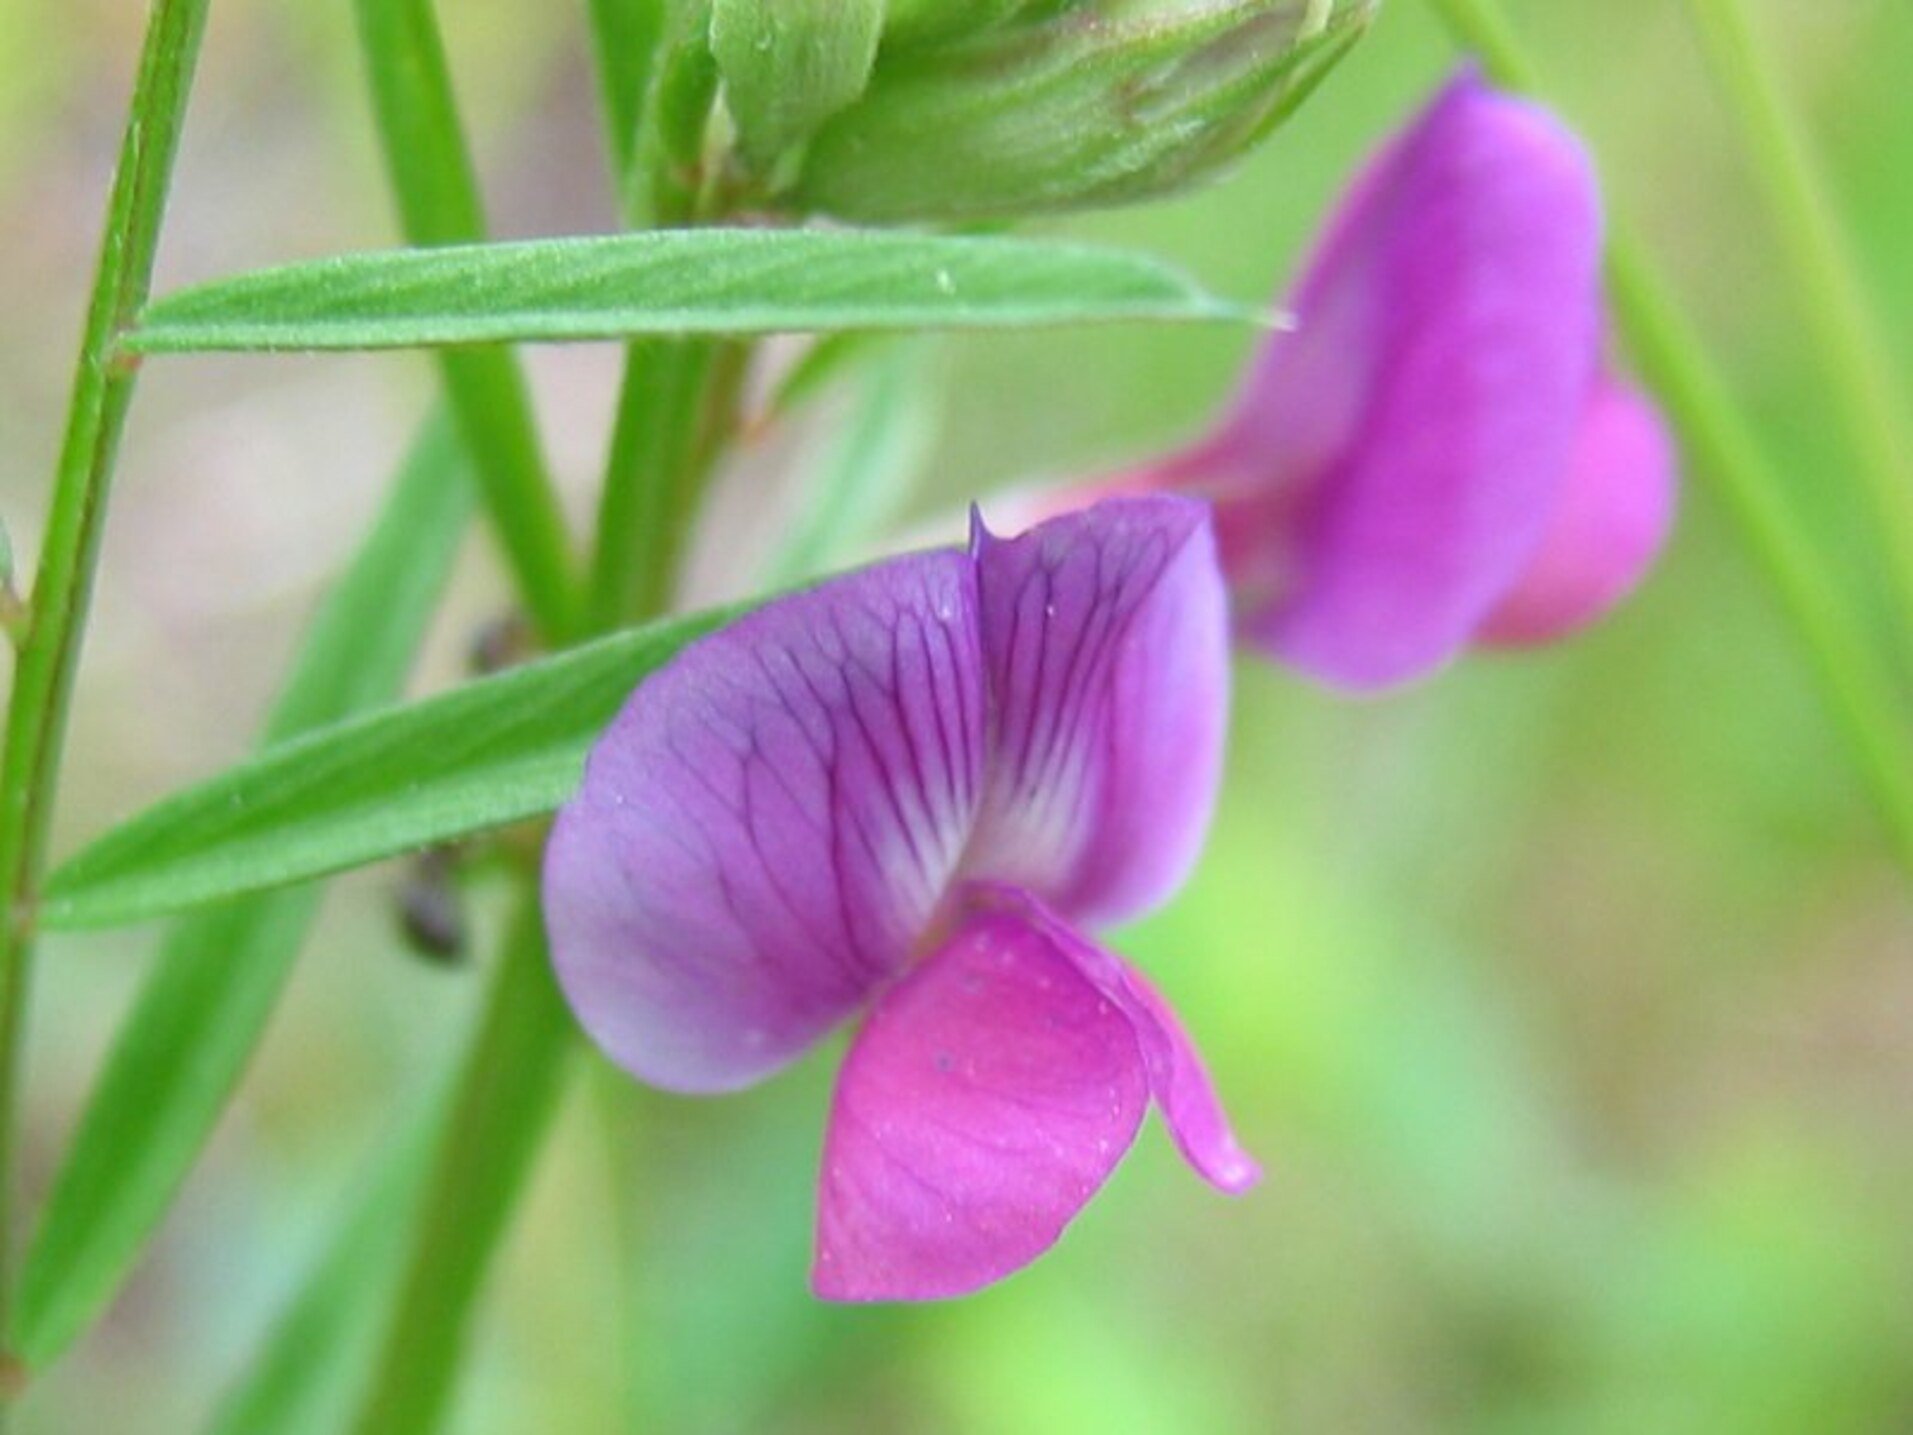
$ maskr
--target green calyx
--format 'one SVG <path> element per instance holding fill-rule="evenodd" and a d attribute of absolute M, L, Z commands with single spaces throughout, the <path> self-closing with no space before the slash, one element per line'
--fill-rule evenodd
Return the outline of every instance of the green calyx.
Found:
<path fill-rule="evenodd" d="M 767 168 L 829 117 L 856 100 L 869 84 L 883 27 L 885 0 L 712 0 L 709 43 L 725 88 L 726 101 L 744 157 L 755 167 Z"/>
<path fill-rule="evenodd" d="M 859 97 L 840 107 L 815 130 L 781 196 L 790 207 L 869 222 L 981 219 L 1124 203 L 1184 189 L 1245 152 L 1292 110 L 1363 31 L 1375 0 L 1231 0 L 1201 5 L 1178 3 L 1007 6 L 1002 0 L 959 0 L 939 8 L 995 24 L 952 43 L 911 48 L 884 46 Z M 901 0 L 900 19 L 922 24 L 933 8 L 927 0 Z"/>

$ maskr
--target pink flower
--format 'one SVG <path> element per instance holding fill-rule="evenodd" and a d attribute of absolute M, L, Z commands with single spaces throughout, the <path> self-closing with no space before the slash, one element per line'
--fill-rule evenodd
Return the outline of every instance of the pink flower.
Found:
<path fill-rule="evenodd" d="M 1603 366 L 1599 202 L 1592 166 L 1577 139 L 1541 107 L 1491 91 L 1471 72 L 1461 74 L 1366 167 L 1322 237 L 1290 301 L 1297 325 L 1265 342 L 1237 399 L 1216 430 L 1189 447 L 1098 487 L 1100 491 L 1163 488 L 1210 497 L 1239 632 L 1248 642 L 1322 680 L 1351 689 L 1379 688 L 1425 675 L 1474 643 L 1533 643 L 1559 637 L 1599 617 L 1636 584 L 1664 541 L 1673 509 L 1673 451 L 1653 405 Z"/>
<path fill-rule="evenodd" d="M 976 526 L 970 547 L 902 556 L 773 602 L 691 647 L 639 688 L 593 750 L 580 793 L 559 813 L 545 860 L 544 899 L 555 971 L 581 1023 L 610 1057 L 651 1084 L 692 1093 L 741 1088 L 784 1066 L 858 1011 L 867 1012 L 840 1071 L 823 1151 L 814 1288 L 832 1299 L 928 1299 L 966 1293 L 1018 1269 L 1049 1247 L 1121 1159 L 1153 1097 L 1190 1164 L 1224 1191 L 1255 1181 L 1180 1024 L 1142 977 L 1081 932 L 1153 908 L 1178 887 L 1201 845 L 1219 778 L 1227 693 L 1225 601 L 1204 506 L 1178 497 L 1115 499 L 1002 542 Z"/>

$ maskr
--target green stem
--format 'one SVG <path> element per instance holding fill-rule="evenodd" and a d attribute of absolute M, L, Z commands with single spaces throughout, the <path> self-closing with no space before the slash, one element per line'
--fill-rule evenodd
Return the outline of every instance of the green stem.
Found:
<path fill-rule="evenodd" d="M 119 439 L 135 383 L 135 368 L 114 354 L 114 343 L 146 298 L 183 117 L 205 22 L 207 0 L 154 0 L 110 201 L 27 622 L 15 670 L 0 777 L 0 881 L 4 881 L 8 908 L 0 928 L 0 1329 L 5 1325 L 12 1284 L 8 1262 L 11 1173 L 20 1041 L 30 971 L 34 916 L 76 667 L 90 599 Z"/>
<path fill-rule="evenodd" d="M 1789 508 L 1781 477 L 1711 363 L 1702 342 L 1680 314 L 1662 282 L 1632 246 L 1616 240 L 1609 261 L 1615 305 L 1631 349 L 1643 373 L 1673 415 L 1702 476 L 1710 476 L 1803 641 L 1834 714 L 1871 789 L 1900 861 L 1913 871 L 1913 751 L 1893 675 L 1871 642 L 1850 595 L 1842 589 L 1837 573 Z"/>
<path fill-rule="evenodd" d="M 631 347 L 601 499 L 592 606 L 594 624 L 605 628 L 656 617 L 669 611 L 704 488 L 722 450 L 738 430 L 740 397 L 752 349 L 746 343 L 669 339 Z"/>
<path fill-rule="evenodd" d="M 672 27 L 667 0 L 586 0 L 592 32 L 592 49 L 600 84 L 605 133 L 610 155 L 612 176 L 620 183 L 635 170 L 646 101 L 661 49 Z"/>
<path fill-rule="evenodd" d="M 551 974 L 535 890 L 524 894 L 482 1014 L 477 1037 L 465 1056 L 447 1126 L 440 1137 L 402 1287 L 355 1430 L 358 1435 L 420 1435 L 437 1427 L 443 1416 L 478 1290 L 529 1175 L 556 1108 L 576 1028 Z"/>
<path fill-rule="evenodd" d="M 1886 544 L 1898 610 L 1892 629 L 1913 662 L 1913 431 L 1893 362 L 1867 302 L 1853 256 L 1837 225 L 1830 190 L 1796 115 L 1785 100 L 1770 50 L 1761 40 L 1739 0 L 1689 0 L 1704 47 L 1753 162 L 1753 173 L 1778 228 L 1797 299 L 1854 450 L 1863 486 Z"/>
<path fill-rule="evenodd" d="M 701 436 L 712 406 L 736 401 L 728 347 L 697 339 L 646 339 L 627 346 L 613 432 L 600 491 L 594 559 L 587 607 L 591 629 L 602 632 L 632 619 L 664 612 L 678 577 L 687 530 L 714 454 Z M 612 144 L 612 176 L 626 225 L 632 229 L 694 224 L 701 218 L 696 191 L 682 180 L 699 153 L 714 94 L 706 82 L 702 14 L 695 6 L 662 7 L 657 0 L 591 0 L 590 11 L 602 96 Z"/>
<path fill-rule="evenodd" d="M 678 570 L 685 536 L 680 517 L 688 506 L 697 456 L 700 402 L 711 375 L 715 346 L 707 340 L 657 339 L 628 345 L 614 428 L 601 489 L 589 608 L 593 630 L 606 631 L 636 616 L 663 611 Z"/>
<path fill-rule="evenodd" d="M 1627 237 L 1617 232 L 1610 242 L 1609 278 L 1613 301 L 1631 352 L 1673 419 L 1693 459 L 1731 514 L 1808 652 L 1827 700 L 1868 785 L 1901 863 L 1913 870 L 1913 750 L 1891 670 L 1877 653 L 1835 566 L 1817 549 L 1791 512 L 1782 480 L 1696 333 L 1677 307 L 1665 283 Z M 1478 53 L 1497 82 L 1530 92 L 1542 88 L 1528 55 L 1491 0 L 1429 0 L 1459 41 Z"/>
<path fill-rule="evenodd" d="M 540 449 L 528 390 L 518 366 L 507 349 L 481 346 L 442 350 L 439 357 L 445 384 L 496 532 L 535 626 L 548 643 L 559 644 L 577 635 L 580 616 L 564 519 Z M 420 246 L 483 240 L 486 232 L 482 206 L 455 105 L 447 63 L 430 0 L 357 0 L 356 9 L 385 157 L 407 241 Z"/>

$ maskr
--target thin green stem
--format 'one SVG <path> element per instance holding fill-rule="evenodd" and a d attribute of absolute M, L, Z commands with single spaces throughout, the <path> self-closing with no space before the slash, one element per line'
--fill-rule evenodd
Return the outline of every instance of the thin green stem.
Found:
<path fill-rule="evenodd" d="M 680 516 L 688 504 L 697 456 L 700 403 L 711 375 L 715 345 L 704 339 L 659 339 L 628 345 L 615 422 L 601 490 L 589 607 L 592 627 L 602 632 L 641 615 L 662 611 L 677 573 L 686 534 Z"/>
<path fill-rule="evenodd" d="M 549 643 L 560 643 L 577 635 L 581 613 L 564 519 L 541 452 L 528 389 L 510 351 L 495 346 L 445 349 L 438 355 L 445 383 L 495 530 L 535 626 Z M 355 7 L 387 166 L 407 241 L 421 246 L 476 241 L 485 238 L 483 209 L 455 105 L 447 62 L 430 0 L 358 0 Z"/>
<path fill-rule="evenodd" d="M 733 366 L 725 347 L 703 339 L 648 339 L 627 345 L 615 422 L 601 487 L 587 612 L 595 632 L 664 611 L 678 575 L 690 519 L 713 455 L 701 435 L 712 403 L 721 403 Z M 589 0 L 604 110 L 612 139 L 612 177 L 626 224 L 633 229 L 698 222 L 697 184 L 688 167 L 701 144 L 714 94 L 702 80 L 703 28 L 698 7 L 664 4 L 657 0 Z M 635 40 L 642 53 L 626 53 Z"/>
<path fill-rule="evenodd" d="M 117 168 L 52 493 L 52 501 L 10 699 L 4 758 L 0 758 L 0 880 L 5 882 L 7 917 L 0 925 L 0 1329 L 5 1325 L 12 1284 L 9 1265 L 11 1168 L 20 1044 L 30 972 L 36 896 L 41 876 L 77 661 L 87 615 L 119 440 L 137 372 L 114 353 L 114 344 L 147 296 L 176 151 L 206 16 L 207 0 L 154 0 Z"/>
<path fill-rule="evenodd" d="M 1673 419 L 1703 479 L 1708 480 L 1734 520 L 1808 652 L 1827 700 L 1865 778 L 1901 863 L 1913 870 L 1913 746 L 1891 670 L 1874 647 L 1835 566 L 1817 549 L 1790 509 L 1784 482 L 1665 283 L 1626 236 L 1617 232 L 1610 243 L 1609 278 L 1613 301 L 1630 351 Z M 1479 53 L 1496 81 L 1515 89 L 1540 90 L 1536 69 L 1492 0 L 1430 0 L 1458 41 Z"/>
<path fill-rule="evenodd" d="M 357 1435 L 423 1435 L 442 1421 L 477 1293 L 536 1160 L 556 1108 L 576 1028 L 552 977 L 535 890 L 524 894 L 480 1019 L 477 1037 L 466 1053 L 452 1108 L 434 1160 L 402 1287 L 356 1427 Z"/>
<path fill-rule="evenodd" d="M 1664 284 L 1633 246 L 1616 239 L 1610 259 L 1611 287 L 1622 326 L 1636 361 L 1675 419 L 1702 476 L 1710 477 L 1802 639 L 1835 715 L 1868 782 L 1901 863 L 1913 870 L 1913 747 L 1893 675 L 1870 640 L 1850 594 L 1842 589 L 1836 569 L 1813 543 L 1786 501 L 1783 481 L 1709 359 L 1705 347 L 1678 310 Z"/>
<path fill-rule="evenodd" d="M 1775 222 L 1798 302 L 1858 462 L 1858 471 L 1886 547 L 1898 608 L 1892 630 L 1913 667 L 1913 428 L 1895 366 L 1868 303 L 1853 254 L 1839 227 L 1829 186 L 1798 117 L 1785 98 L 1771 51 L 1750 21 L 1740 0 L 1689 0 L 1703 46 L 1753 162 L 1753 173 Z"/>
<path fill-rule="evenodd" d="M 604 126 L 610 154 L 611 172 L 620 181 L 634 171 L 645 105 L 660 50 L 670 27 L 669 0 L 587 0 L 593 42 L 592 48 L 600 82 Z"/>

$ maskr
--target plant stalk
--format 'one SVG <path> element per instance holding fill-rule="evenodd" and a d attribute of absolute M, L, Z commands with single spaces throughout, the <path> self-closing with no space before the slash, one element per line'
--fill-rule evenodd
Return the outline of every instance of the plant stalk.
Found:
<path fill-rule="evenodd" d="M 545 945 L 535 885 L 523 894 L 472 1045 L 465 1055 L 446 1128 L 440 1136 L 400 1290 L 368 1394 L 354 1428 L 358 1435 L 422 1435 L 442 1423 L 476 1296 L 531 1171 L 556 1107 L 577 1028 L 555 984 Z"/>
<path fill-rule="evenodd" d="M 1655 269 L 1617 225 L 1610 241 L 1608 275 L 1614 306 L 1631 353 L 1671 416 L 1702 477 L 1725 505 L 1807 651 L 1823 692 L 1879 812 L 1898 861 L 1913 872 L 1913 739 L 1890 667 L 1872 643 L 1851 595 L 1843 589 L 1837 572 L 1792 513 L 1783 481 L 1702 343 Z M 1542 91 L 1536 68 L 1493 0 L 1429 0 L 1455 38 L 1480 56 L 1493 79 L 1513 90 Z"/>
<path fill-rule="evenodd" d="M 445 385 L 496 534 L 535 628 L 547 643 L 558 645 L 577 637 L 580 609 L 568 538 L 558 498 L 546 468 L 527 386 L 511 351 L 494 345 L 444 349 L 438 357 Z M 486 236 L 483 209 L 452 91 L 449 69 L 430 0 L 357 0 L 356 11 L 386 165 L 408 242 L 425 246 L 480 241 Z"/>
<path fill-rule="evenodd" d="M 1756 181 L 1775 222 L 1797 301 L 1852 447 L 1864 491 L 1886 549 L 1896 605 L 1893 633 L 1913 674 L 1913 425 L 1904 402 L 1904 388 L 1868 304 L 1853 253 L 1838 225 L 1831 191 L 1798 117 L 1783 95 L 1775 60 L 1739 0 L 1690 0 L 1690 8 L 1710 64 L 1743 138 Z"/>
<path fill-rule="evenodd" d="M 0 776 L 0 880 L 5 882 L 7 913 L 0 925 L 0 1329 L 5 1327 L 11 1295 L 11 1186 L 21 1043 L 30 974 L 38 884 L 43 870 L 77 662 L 88 613 L 118 446 L 136 380 L 136 365 L 115 351 L 117 337 L 131 322 L 147 296 L 181 129 L 204 28 L 208 0 L 153 0 L 115 177 L 53 487 L 51 505 L 14 675 Z"/>

